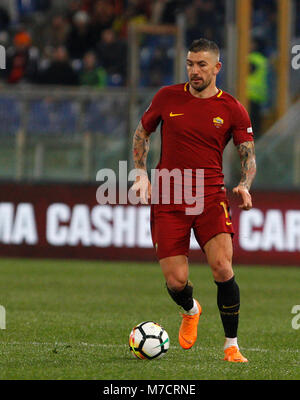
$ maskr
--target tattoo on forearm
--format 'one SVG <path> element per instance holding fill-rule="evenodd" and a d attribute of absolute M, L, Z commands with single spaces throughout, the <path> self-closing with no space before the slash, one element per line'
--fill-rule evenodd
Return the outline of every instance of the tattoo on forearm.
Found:
<path fill-rule="evenodd" d="M 135 132 L 133 139 L 133 158 L 135 166 L 135 168 L 142 169 L 146 169 L 146 165 L 147 157 L 149 150 L 150 146 L 150 142 L 149 135 L 145 130 L 140 122 Z"/>
<path fill-rule="evenodd" d="M 244 187 L 249 190 L 254 179 L 256 174 L 256 162 L 255 153 L 254 142 L 245 142 L 241 144 L 237 147 L 241 162 L 241 180 L 239 185 Z"/>

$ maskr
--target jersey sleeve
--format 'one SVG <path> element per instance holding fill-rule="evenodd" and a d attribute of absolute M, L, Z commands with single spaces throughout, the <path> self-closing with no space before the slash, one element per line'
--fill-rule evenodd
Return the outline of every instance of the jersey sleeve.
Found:
<path fill-rule="evenodd" d="M 232 132 L 233 140 L 236 147 L 241 143 L 254 140 L 253 135 L 253 131 L 251 121 L 248 113 L 244 106 L 240 103 L 238 101 L 232 111 Z"/>
<path fill-rule="evenodd" d="M 141 122 L 145 130 L 149 133 L 150 133 L 154 132 L 161 121 L 162 117 L 161 116 L 163 106 L 164 90 L 162 87 L 156 94 L 153 98 L 152 102 L 151 103 L 144 113 L 141 119 Z"/>

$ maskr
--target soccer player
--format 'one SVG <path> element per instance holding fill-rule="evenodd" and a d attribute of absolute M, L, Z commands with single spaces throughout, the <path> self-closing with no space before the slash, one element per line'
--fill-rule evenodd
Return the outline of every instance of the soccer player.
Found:
<path fill-rule="evenodd" d="M 190 234 L 192 229 L 201 248 L 205 254 L 217 287 L 217 303 L 225 335 L 224 360 L 234 362 L 244 362 L 248 361 L 240 352 L 237 340 L 240 300 L 239 288 L 235 278 L 232 266 L 232 258 L 233 252 L 232 239 L 234 232 L 231 220 L 222 170 L 222 158 L 223 150 L 232 137 L 241 161 L 241 180 L 232 191 L 241 198 L 240 208 L 247 210 L 252 209 L 252 200 L 249 191 L 256 172 L 255 154 L 252 127 L 247 111 L 234 97 L 216 87 L 216 78 L 221 68 L 219 47 L 214 42 L 204 39 L 194 40 L 189 49 L 186 61 L 188 82 L 161 88 L 144 114 L 135 132 L 133 142 L 133 156 L 136 169 L 141 171 L 132 188 L 146 205 L 151 199 L 151 185 L 147 175 L 146 163 L 151 134 L 161 122 L 161 136 L 162 140 L 160 161 L 156 169 L 171 171 L 177 169 L 181 171 L 192 170 L 193 177 L 192 186 L 195 193 L 195 170 L 204 170 L 204 207 L 202 212 L 195 215 L 188 215 L 186 203 L 177 204 L 174 199 L 169 204 L 151 204 L 151 229 L 152 239 L 166 282 L 166 288 L 171 297 L 182 309 L 182 320 L 179 332 L 179 342 L 182 348 L 190 349 L 196 341 L 198 323 L 202 310 L 198 301 L 193 298 L 193 287 L 188 278 L 189 273 L 188 260 Z"/>

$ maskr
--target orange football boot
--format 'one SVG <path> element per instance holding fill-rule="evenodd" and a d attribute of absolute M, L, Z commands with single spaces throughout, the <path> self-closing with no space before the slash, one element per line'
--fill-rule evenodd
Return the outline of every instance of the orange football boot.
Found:
<path fill-rule="evenodd" d="M 225 361 L 234 362 L 248 362 L 248 361 L 240 352 L 236 346 L 231 346 L 224 350 L 225 355 L 224 359 Z"/>
<path fill-rule="evenodd" d="M 198 313 L 194 315 L 190 315 L 182 313 L 182 322 L 179 331 L 179 340 L 180 346 L 184 349 L 190 349 L 194 344 L 197 338 L 197 329 L 200 316 L 202 312 L 202 309 L 200 305 L 197 300 L 195 300 L 197 304 L 199 311 Z"/>

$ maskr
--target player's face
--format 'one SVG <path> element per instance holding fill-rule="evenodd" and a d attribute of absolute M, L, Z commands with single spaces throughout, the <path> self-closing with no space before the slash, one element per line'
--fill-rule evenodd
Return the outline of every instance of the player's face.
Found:
<path fill-rule="evenodd" d="M 187 70 L 190 86 L 191 84 L 192 88 L 200 92 L 209 87 L 212 83 L 215 84 L 216 76 L 221 68 L 221 64 L 218 59 L 217 55 L 212 52 L 206 51 L 201 51 L 197 52 L 188 52 L 187 59 Z"/>

